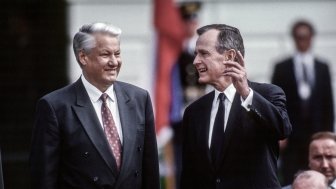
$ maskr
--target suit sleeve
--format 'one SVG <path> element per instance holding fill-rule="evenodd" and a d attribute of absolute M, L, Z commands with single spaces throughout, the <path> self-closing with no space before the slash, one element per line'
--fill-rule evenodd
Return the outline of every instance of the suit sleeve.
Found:
<path fill-rule="evenodd" d="M 147 92 L 146 103 L 145 113 L 146 118 L 145 125 L 146 123 L 145 134 L 144 148 L 143 161 L 143 185 L 142 189 L 158 189 L 160 188 L 159 179 L 159 174 L 158 155 L 156 137 L 154 122 L 154 117 L 151 100 L 149 95 Z"/>
<path fill-rule="evenodd" d="M 266 136 L 273 138 L 275 137 L 278 140 L 284 139 L 288 137 L 292 131 L 292 127 L 289 119 L 286 107 L 286 96 L 281 88 L 274 85 L 264 84 L 263 90 L 255 90 L 252 102 L 250 109 L 250 116 L 259 124 L 255 124 L 264 132 Z"/>
<path fill-rule="evenodd" d="M 180 188 L 184 189 L 187 188 L 193 188 L 193 179 L 197 178 L 193 175 L 192 169 L 193 170 L 194 170 L 192 166 L 191 167 L 191 162 L 193 162 L 193 157 L 196 153 L 191 150 L 193 149 L 189 146 L 192 145 L 188 140 L 188 139 L 192 138 L 189 128 L 189 110 L 189 106 L 185 111 L 183 117 L 183 128 L 182 126 L 183 132 L 183 144 L 182 149 L 183 147 L 182 154 L 182 166 L 181 179 Z"/>
<path fill-rule="evenodd" d="M 34 125 L 30 158 L 31 180 L 32 188 L 37 189 L 57 189 L 58 170 L 59 164 L 60 154 L 59 149 L 60 143 L 60 139 L 58 126 L 58 122 L 53 109 L 51 105 L 47 101 L 42 99 L 38 102 L 37 106 L 36 117 Z"/>
<path fill-rule="evenodd" d="M 320 88 L 324 90 L 323 95 L 323 99 L 322 103 L 323 111 L 324 118 L 322 120 L 325 122 L 322 124 L 321 125 L 327 128 L 323 128 L 323 130 L 330 131 L 334 132 L 334 106 L 333 93 L 329 68 L 325 63 L 323 73 L 323 75 L 325 78 L 323 84 L 322 82 L 323 87 Z"/>

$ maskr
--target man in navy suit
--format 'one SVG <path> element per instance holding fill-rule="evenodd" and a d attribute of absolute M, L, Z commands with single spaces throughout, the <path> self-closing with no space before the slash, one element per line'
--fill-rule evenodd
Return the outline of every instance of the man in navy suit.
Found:
<path fill-rule="evenodd" d="M 74 37 L 73 46 L 76 58 L 82 70 L 82 75 L 75 83 L 53 92 L 41 98 L 38 103 L 34 130 L 30 160 L 32 188 L 37 189 L 68 189 L 72 188 L 89 189 L 159 189 L 159 180 L 158 157 L 153 113 L 150 96 L 147 91 L 127 83 L 116 81 L 122 63 L 121 59 L 120 38 L 121 30 L 115 26 L 103 23 L 93 23 L 81 27 Z M 106 115 L 109 115 L 108 121 Z"/>
<path fill-rule="evenodd" d="M 243 39 L 237 28 L 222 24 L 215 24 L 202 27 L 197 30 L 199 37 L 196 44 L 194 64 L 199 74 L 199 82 L 211 85 L 216 89 L 199 99 L 186 108 L 183 119 L 183 151 L 181 187 L 185 189 L 191 188 L 198 189 L 281 189 L 280 184 L 277 178 L 277 160 L 279 153 L 278 141 L 287 138 L 291 131 L 291 125 L 289 121 L 285 104 L 286 100 L 284 93 L 279 87 L 269 84 L 262 84 L 248 81 L 245 68 Z"/>
<path fill-rule="evenodd" d="M 284 185 L 292 183 L 293 177 L 297 171 L 307 169 L 308 161 L 308 148 L 310 136 L 316 132 L 323 131 L 334 131 L 334 108 L 330 73 L 327 63 L 321 60 L 314 55 L 312 51 L 312 46 L 313 38 L 315 34 L 315 30 L 309 22 L 301 20 L 293 24 L 292 33 L 296 48 L 296 51 L 294 55 L 276 64 L 274 70 L 272 77 L 272 83 L 281 87 L 285 92 L 287 99 L 287 107 L 289 116 L 293 127 L 293 131 L 290 137 L 286 140 L 281 142 L 282 149 L 281 160 L 281 175 Z"/>

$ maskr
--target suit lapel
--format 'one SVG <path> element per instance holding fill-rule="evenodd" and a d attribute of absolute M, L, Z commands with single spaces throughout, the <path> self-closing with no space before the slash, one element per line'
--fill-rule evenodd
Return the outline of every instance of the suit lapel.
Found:
<path fill-rule="evenodd" d="M 129 165 L 132 165 L 131 160 L 132 162 L 132 152 L 134 152 L 136 137 L 137 133 L 137 129 L 135 124 L 137 123 L 136 117 L 134 109 L 134 105 L 128 94 L 126 90 L 119 85 L 121 84 L 117 82 L 114 84 L 114 88 L 118 104 L 119 113 L 123 136 L 123 142 L 122 163 L 120 172 L 120 176 L 122 179 L 123 174 L 127 172 L 128 171 L 125 171 L 130 169 Z"/>
<path fill-rule="evenodd" d="M 287 67 L 288 68 L 287 71 L 288 69 L 288 74 L 286 74 L 286 78 L 287 78 L 286 82 L 289 82 L 287 83 L 294 85 L 290 88 L 297 89 L 298 87 L 298 80 L 297 76 L 298 77 L 295 70 L 294 58 L 292 58 Z M 298 94 L 298 90 L 294 90 L 295 96 L 296 96 L 300 95 Z M 296 82 L 293 82 L 294 81 Z"/>
<path fill-rule="evenodd" d="M 198 119 L 196 122 L 198 126 L 198 132 L 197 137 L 201 146 L 201 155 L 205 154 L 207 161 L 205 167 L 209 167 L 214 172 L 214 168 L 212 164 L 211 156 L 208 142 L 209 138 L 210 118 L 212 106 L 212 102 L 214 98 L 214 92 L 210 92 L 201 102 L 201 105 L 198 111 L 196 118 Z"/>
<path fill-rule="evenodd" d="M 116 163 L 102 128 L 101 127 L 96 113 L 87 93 L 80 79 L 75 83 L 76 91 L 77 101 L 73 108 L 79 119 L 82 125 L 90 139 L 108 166 L 116 176 L 118 174 L 116 171 Z"/>

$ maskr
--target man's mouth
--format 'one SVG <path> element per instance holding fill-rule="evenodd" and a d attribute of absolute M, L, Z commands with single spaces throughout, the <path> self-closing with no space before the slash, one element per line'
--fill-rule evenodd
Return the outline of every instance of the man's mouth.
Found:
<path fill-rule="evenodd" d="M 199 73 L 203 73 L 207 71 L 207 69 L 205 68 L 199 68 L 198 71 Z"/>

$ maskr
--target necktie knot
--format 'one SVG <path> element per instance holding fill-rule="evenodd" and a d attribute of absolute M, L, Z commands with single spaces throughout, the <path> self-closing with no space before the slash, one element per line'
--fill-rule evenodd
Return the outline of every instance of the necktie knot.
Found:
<path fill-rule="evenodd" d="M 103 93 L 100 98 L 104 104 L 105 103 L 107 102 L 108 95 L 105 93 Z"/>
<path fill-rule="evenodd" d="M 218 99 L 222 102 L 224 102 L 226 97 L 224 93 L 220 93 L 218 97 Z"/>

